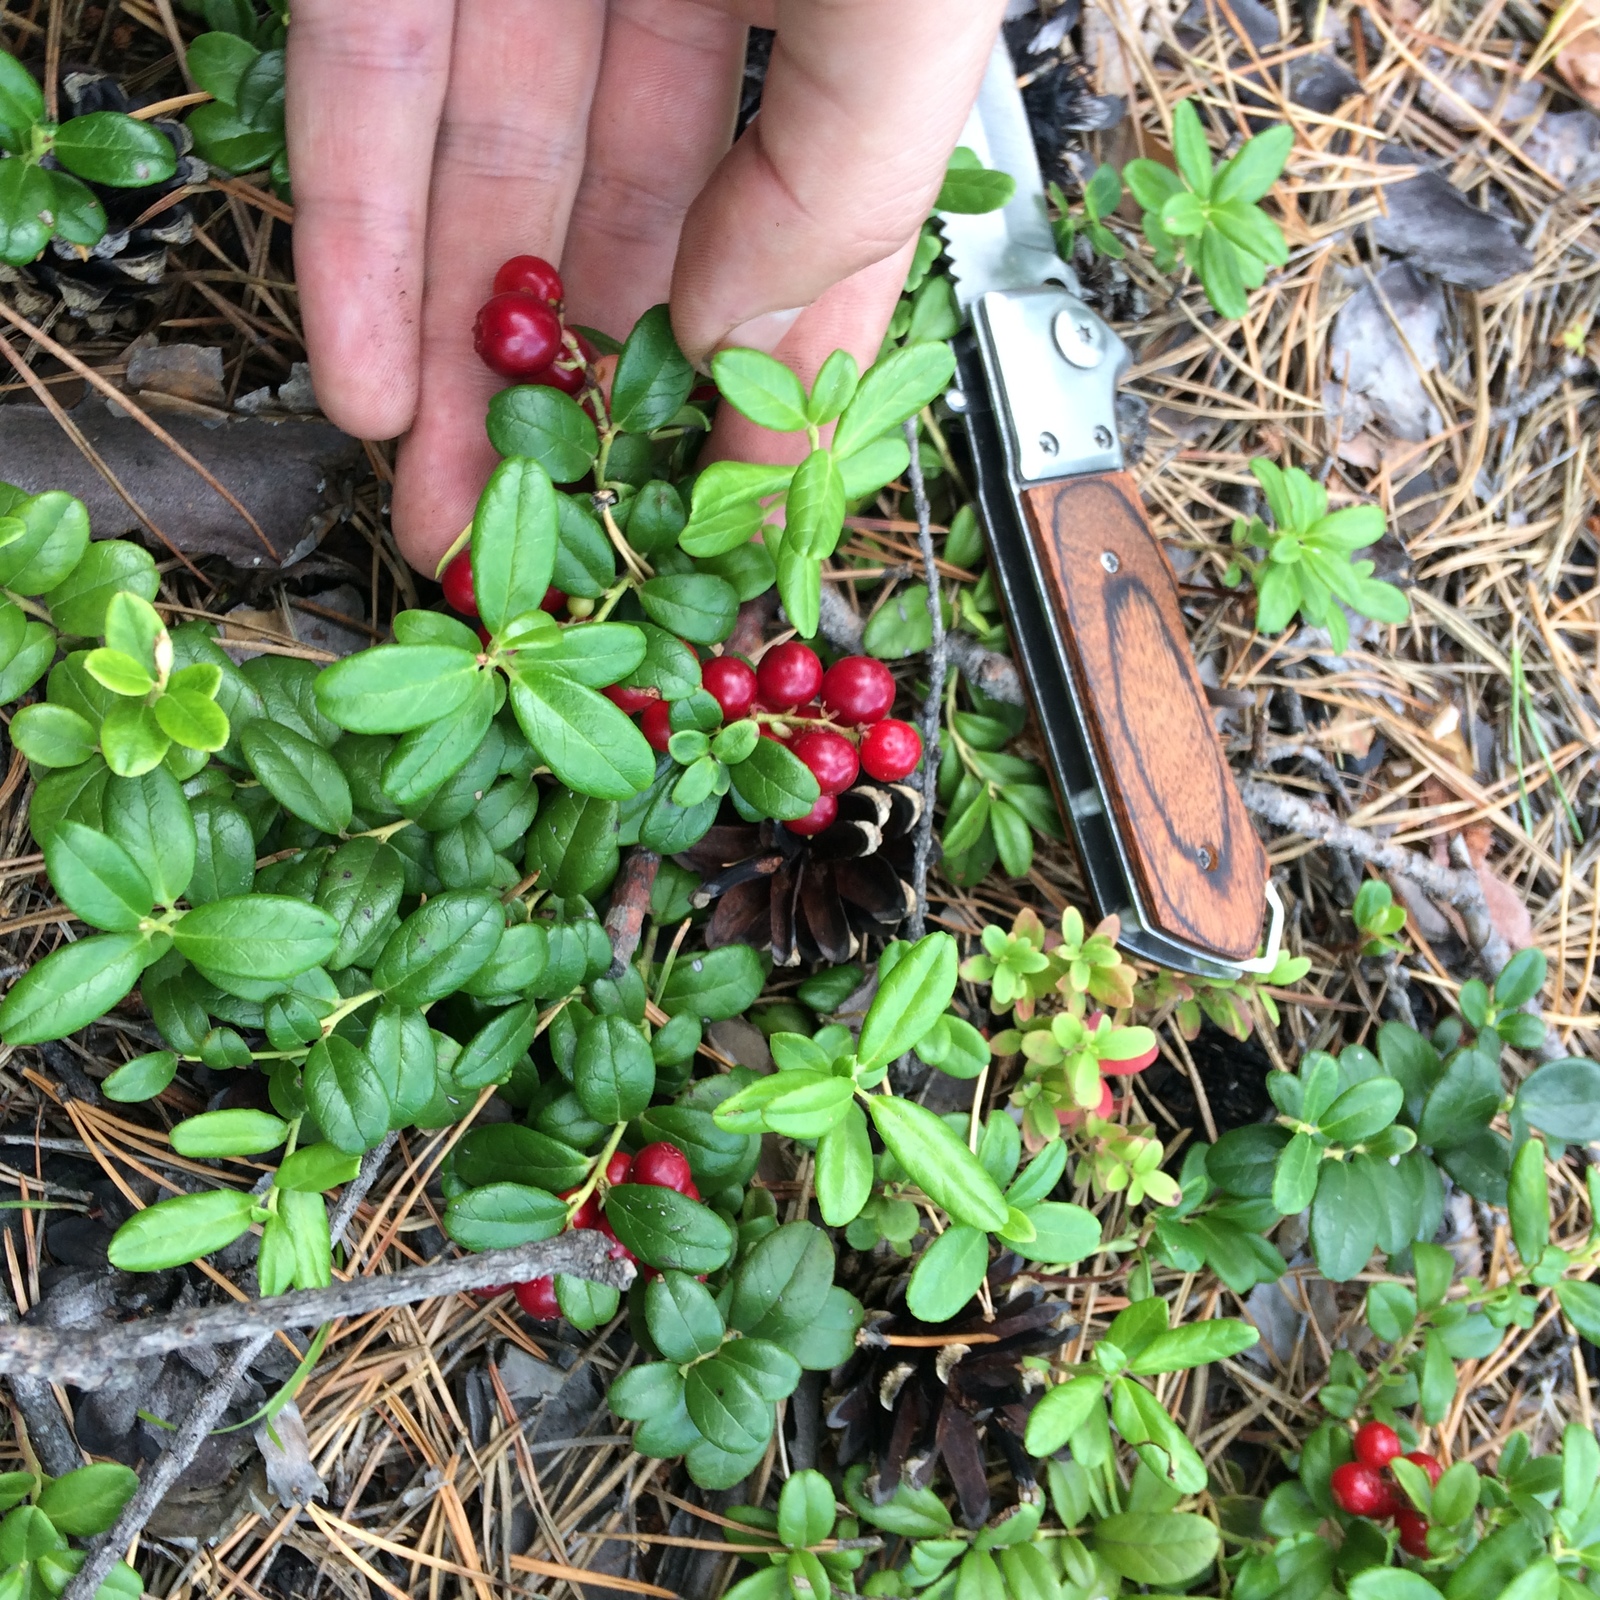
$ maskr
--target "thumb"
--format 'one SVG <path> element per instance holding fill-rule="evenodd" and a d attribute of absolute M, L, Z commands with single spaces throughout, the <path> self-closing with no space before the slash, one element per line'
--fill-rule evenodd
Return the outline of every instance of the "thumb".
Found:
<path fill-rule="evenodd" d="M 691 360 L 702 362 L 721 345 L 740 344 L 772 352 L 807 308 L 835 283 L 897 252 L 919 228 L 937 195 L 948 159 L 976 92 L 998 29 L 1002 0 L 921 0 L 911 9 L 893 0 L 860 0 L 844 7 L 810 0 L 779 0 L 777 33 L 760 113 L 714 174 L 685 219 L 673 280 L 673 322 L 680 344 Z"/>

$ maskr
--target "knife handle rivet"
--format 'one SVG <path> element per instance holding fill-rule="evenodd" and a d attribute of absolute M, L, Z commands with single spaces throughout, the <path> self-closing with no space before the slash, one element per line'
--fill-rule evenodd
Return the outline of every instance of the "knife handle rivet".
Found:
<path fill-rule="evenodd" d="M 1095 443 L 1100 449 L 1109 449 L 1113 442 L 1112 434 L 1106 426 L 1097 424 L 1093 435 Z"/>
<path fill-rule="evenodd" d="M 1073 365 L 1083 369 L 1093 368 L 1101 362 L 1103 354 L 1095 322 L 1084 314 L 1081 308 L 1068 307 L 1061 310 L 1054 319 L 1053 328 L 1057 346 L 1064 358 Z"/>
<path fill-rule="evenodd" d="M 1102 552 L 1100 560 L 1105 571 L 1114 574 L 1119 570 L 1120 564 L 1119 559 L 1113 551 L 1107 550 Z"/>
<path fill-rule="evenodd" d="M 1213 864 L 1212 852 L 1207 847 L 1201 846 L 1197 852 L 1196 859 L 1202 870 L 1210 870 Z"/>
<path fill-rule="evenodd" d="M 944 398 L 947 409 L 954 414 L 965 414 L 968 404 L 966 396 L 961 390 L 953 388 L 946 392 Z"/>
<path fill-rule="evenodd" d="M 1059 442 L 1054 434 L 1047 431 L 1041 433 L 1038 440 L 1038 447 L 1042 454 L 1049 456 L 1055 456 L 1059 451 Z"/>

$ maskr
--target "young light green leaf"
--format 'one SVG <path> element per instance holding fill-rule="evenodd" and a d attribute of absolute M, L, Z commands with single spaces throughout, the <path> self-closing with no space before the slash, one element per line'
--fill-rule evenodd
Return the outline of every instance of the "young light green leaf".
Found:
<path fill-rule="evenodd" d="M 250 1193 L 227 1189 L 180 1195 L 160 1202 L 136 1213 L 115 1232 L 107 1251 L 112 1265 L 126 1272 L 152 1272 L 179 1266 L 199 1259 L 230 1244 L 249 1228 L 257 1202 Z"/>
<path fill-rule="evenodd" d="M 169 1135 L 172 1146 L 179 1154 L 196 1159 L 215 1158 L 261 1154 L 280 1147 L 288 1135 L 288 1125 L 281 1118 L 260 1110 L 236 1108 L 202 1113 L 176 1124 Z"/>
<path fill-rule="evenodd" d="M 832 448 L 837 457 L 846 457 L 859 447 L 898 426 L 947 388 L 954 373 L 954 357 L 949 345 L 941 341 L 907 345 L 875 364 L 863 377 L 855 395 L 845 409 L 835 433 Z"/>
<path fill-rule="evenodd" d="M 165 1090 L 175 1077 L 178 1058 L 173 1050 L 161 1050 L 134 1058 L 115 1070 L 102 1083 L 101 1088 L 106 1097 L 120 1103 L 132 1103 L 154 1098 Z"/>
<path fill-rule="evenodd" d="M 793 545 L 796 555 L 817 561 L 832 555 L 842 531 L 845 508 L 844 484 L 831 451 L 819 449 L 811 452 L 796 470 L 788 495 L 786 524 L 783 540 L 784 549 Z"/>
<path fill-rule="evenodd" d="M 975 1295 L 987 1272 L 989 1256 L 987 1233 L 971 1226 L 952 1226 L 939 1235 L 926 1250 L 912 1273 L 907 1292 L 907 1304 L 915 1318 L 935 1324 L 952 1318 Z"/>
<path fill-rule="evenodd" d="M 761 351 L 742 348 L 729 348 L 718 351 L 712 359 L 712 376 L 725 400 L 755 424 L 779 432 L 794 432 L 807 427 L 807 397 L 799 380 L 787 366 Z"/>

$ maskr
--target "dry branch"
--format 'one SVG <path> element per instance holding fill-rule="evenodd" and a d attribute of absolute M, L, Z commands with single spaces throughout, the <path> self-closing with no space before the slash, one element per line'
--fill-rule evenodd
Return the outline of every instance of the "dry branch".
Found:
<path fill-rule="evenodd" d="M 0 1328 L 0 1372 L 49 1379 L 91 1389 L 109 1380 L 120 1363 L 199 1344 L 219 1344 L 466 1291 L 560 1272 L 624 1289 L 633 1279 L 633 1265 L 608 1257 L 613 1242 L 598 1232 L 580 1230 L 543 1242 L 452 1259 L 397 1273 L 358 1278 L 323 1289 L 301 1291 L 240 1304 L 225 1304 L 129 1323 L 90 1334 L 19 1325 Z"/>

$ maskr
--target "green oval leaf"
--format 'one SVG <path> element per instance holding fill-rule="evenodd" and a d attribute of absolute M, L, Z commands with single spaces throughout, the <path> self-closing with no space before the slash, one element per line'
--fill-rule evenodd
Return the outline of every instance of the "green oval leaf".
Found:
<path fill-rule="evenodd" d="M 968 1148 L 939 1117 L 918 1104 L 889 1094 L 868 1096 L 868 1107 L 879 1133 L 894 1156 L 926 1194 L 957 1220 L 990 1232 L 1006 1225 L 1009 1209 L 998 1187 Z"/>
<path fill-rule="evenodd" d="M 233 1242 L 248 1229 L 257 1203 L 251 1194 L 232 1190 L 216 1190 L 166 1199 L 137 1213 L 118 1229 L 107 1250 L 112 1265 L 128 1273 L 157 1271 L 193 1262 Z"/>

